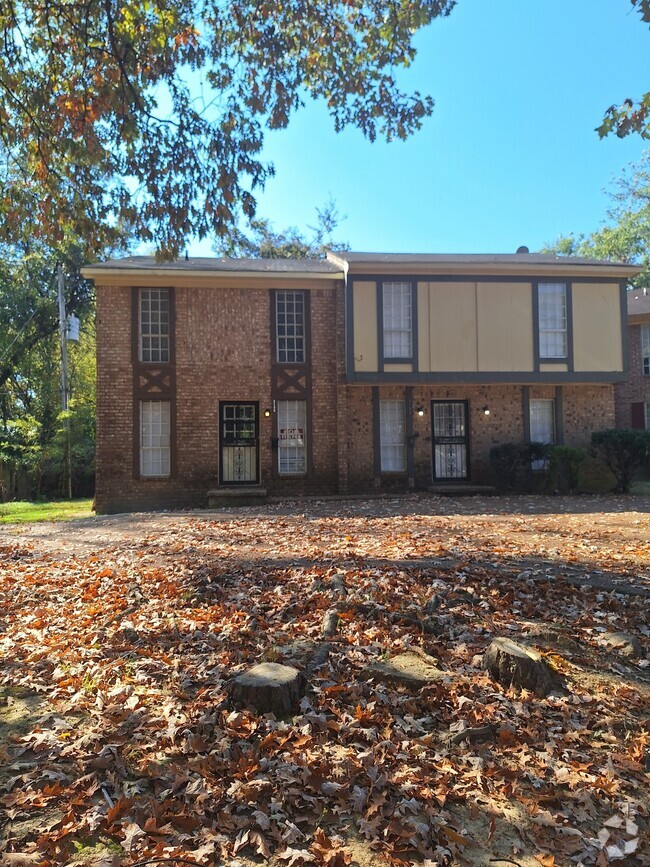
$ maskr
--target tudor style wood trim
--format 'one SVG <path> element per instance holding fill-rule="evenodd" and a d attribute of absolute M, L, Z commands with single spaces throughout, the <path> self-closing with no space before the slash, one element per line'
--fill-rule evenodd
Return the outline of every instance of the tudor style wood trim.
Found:
<path fill-rule="evenodd" d="M 312 361 L 311 296 L 308 290 L 299 288 L 288 290 L 271 288 L 269 292 L 272 352 L 271 375 L 271 398 L 273 407 L 272 442 L 272 462 L 271 477 L 275 480 L 281 478 L 289 483 L 291 479 L 312 479 L 314 474 Z M 279 438 L 277 404 L 280 400 L 304 401 L 306 406 L 307 441 L 306 452 L 306 473 L 293 475 L 279 475 Z M 279 363 L 277 356 L 277 291 L 301 292 L 303 297 L 304 329 L 304 363 Z"/>
<path fill-rule="evenodd" d="M 141 474 L 140 459 L 141 427 L 141 417 L 140 406 L 142 401 L 167 401 L 170 405 L 170 474 L 167 478 L 176 478 L 178 469 L 177 426 L 176 356 L 176 330 L 175 291 L 173 287 L 155 287 L 167 290 L 168 294 L 170 335 L 169 352 L 169 361 L 152 363 L 140 361 L 140 300 L 141 286 L 131 288 L 131 343 L 133 388 L 132 411 L 132 422 L 133 478 L 146 483 L 151 480 L 160 483 L 160 478 L 151 479 Z"/>

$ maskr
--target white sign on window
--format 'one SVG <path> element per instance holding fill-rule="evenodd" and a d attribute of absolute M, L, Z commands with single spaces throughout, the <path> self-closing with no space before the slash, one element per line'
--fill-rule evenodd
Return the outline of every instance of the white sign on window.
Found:
<path fill-rule="evenodd" d="M 284 446 L 300 446 L 304 445 L 304 429 L 299 427 L 293 428 L 281 428 L 279 431 L 279 439 Z"/>

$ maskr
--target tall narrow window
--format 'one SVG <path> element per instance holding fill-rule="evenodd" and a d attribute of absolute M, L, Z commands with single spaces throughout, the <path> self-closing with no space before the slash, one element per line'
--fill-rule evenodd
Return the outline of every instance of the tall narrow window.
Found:
<path fill-rule="evenodd" d="M 405 402 L 401 400 L 380 400 L 380 432 L 381 472 L 406 472 Z"/>
<path fill-rule="evenodd" d="M 139 322 L 140 328 L 140 361 L 147 363 L 165 363 L 170 361 L 170 330 L 169 289 L 140 289 L 140 298 Z"/>
<path fill-rule="evenodd" d="M 276 349 L 278 362 L 288 364 L 305 362 L 305 300 L 303 291 L 277 291 L 275 295 L 276 311 Z"/>
<path fill-rule="evenodd" d="M 385 282 L 382 287 L 383 305 L 383 354 L 385 359 L 412 359 L 412 287 L 410 282 Z"/>
<path fill-rule="evenodd" d="M 541 359 L 563 359 L 567 357 L 567 300 L 566 283 L 539 283 L 538 288 L 539 339 L 539 354 Z"/>
<path fill-rule="evenodd" d="M 650 402 L 646 402 L 644 405 L 645 413 L 645 426 L 646 430 L 650 431 Z"/>
<path fill-rule="evenodd" d="M 650 325 L 641 325 L 641 348 L 643 373 L 646 375 L 650 375 Z"/>
<path fill-rule="evenodd" d="M 555 410 L 555 401 L 551 399 L 535 399 L 530 401 L 530 438 L 531 442 L 551 445 L 555 443 L 556 437 Z M 532 462 L 532 470 L 541 470 L 547 467 L 548 461 L 541 459 Z"/>
<path fill-rule="evenodd" d="M 278 434 L 278 470 L 280 475 L 304 475 L 307 471 L 306 448 L 306 401 L 286 401 L 280 400 L 277 404 Z"/>
<path fill-rule="evenodd" d="M 170 475 L 170 401 L 141 401 L 140 406 L 140 472 L 143 477 L 164 477 Z"/>

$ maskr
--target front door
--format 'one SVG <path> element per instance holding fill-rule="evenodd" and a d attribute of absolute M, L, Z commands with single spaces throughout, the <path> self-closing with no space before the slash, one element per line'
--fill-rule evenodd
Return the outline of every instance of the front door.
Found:
<path fill-rule="evenodd" d="M 463 480 L 469 478 L 469 463 L 468 459 L 469 441 L 467 401 L 432 401 L 432 413 L 433 471 L 435 480 Z"/>
<path fill-rule="evenodd" d="M 258 467 L 258 447 L 259 431 L 257 402 L 221 402 L 219 410 L 220 414 L 220 476 L 221 484 L 257 484 L 259 480 Z"/>

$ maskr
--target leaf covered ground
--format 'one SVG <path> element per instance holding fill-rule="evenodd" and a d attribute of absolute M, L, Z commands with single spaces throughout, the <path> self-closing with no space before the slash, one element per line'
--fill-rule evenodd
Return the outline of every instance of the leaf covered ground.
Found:
<path fill-rule="evenodd" d="M 450 499 L 415 496 L 391 500 L 307 501 L 232 512 L 116 516 L 69 523 L 5 528 L 0 539 L 0 850 L 6 864 L 106 863 L 114 867 L 160 859 L 236 865 L 270 861 L 273 865 L 466 864 L 570 865 L 649 864 L 648 823 L 650 806 L 648 612 L 650 596 L 650 501 L 646 499 L 558 498 Z M 309 688 L 294 716 L 278 719 L 231 706 L 226 686 L 233 676 L 261 661 L 290 663 L 308 672 Z M 495 636 L 507 636 L 539 648 L 561 684 L 545 698 L 496 683 L 482 668 L 482 653 Z M 370 679 L 363 669 L 410 649 L 436 659 L 441 676 L 423 688 Z M 603 641 L 608 632 L 627 633 L 642 649 L 631 656 Z M 334 610 L 334 634 L 323 638 L 323 623 Z"/>

